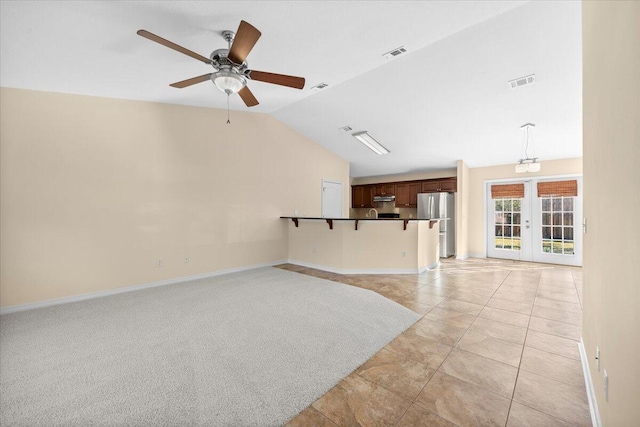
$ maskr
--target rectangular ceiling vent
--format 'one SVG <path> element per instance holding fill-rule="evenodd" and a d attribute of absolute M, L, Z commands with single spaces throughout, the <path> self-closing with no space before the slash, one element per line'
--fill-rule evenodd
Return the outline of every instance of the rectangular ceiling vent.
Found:
<path fill-rule="evenodd" d="M 349 132 L 353 130 L 352 127 L 347 125 L 348 126 L 345 126 L 338 129 L 341 130 L 345 132 Z"/>
<path fill-rule="evenodd" d="M 320 90 L 325 88 L 329 85 L 323 82 L 312 87 L 311 89 Z"/>
<path fill-rule="evenodd" d="M 382 56 L 388 59 L 390 59 L 398 56 L 402 54 L 407 52 L 406 48 L 404 46 L 400 46 L 400 47 L 394 49 L 390 51 L 383 54 Z"/>
<path fill-rule="evenodd" d="M 531 84 L 535 83 L 535 74 L 531 75 L 512 80 L 508 82 L 510 86 L 511 90 L 522 86 Z"/>

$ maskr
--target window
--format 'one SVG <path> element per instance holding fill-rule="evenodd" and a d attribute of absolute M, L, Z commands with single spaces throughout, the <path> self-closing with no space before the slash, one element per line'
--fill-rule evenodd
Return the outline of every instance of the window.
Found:
<path fill-rule="evenodd" d="M 575 197 L 554 196 L 540 198 L 542 206 L 541 212 L 542 218 L 542 252 L 546 253 L 574 255 L 574 213 Z"/>
<path fill-rule="evenodd" d="M 521 209 L 522 203 L 520 199 L 512 198 L 503 198 L 499 199 L 494 199 L 494 243 L 496 249 L 519 251 L 521 250 Z"/>

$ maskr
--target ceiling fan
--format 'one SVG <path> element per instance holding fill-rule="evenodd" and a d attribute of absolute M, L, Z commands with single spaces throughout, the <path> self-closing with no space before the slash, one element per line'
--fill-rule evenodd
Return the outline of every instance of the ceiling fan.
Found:
<path fill-rule="evenodd" d="M 209 64 L 217 71 L 174 83 L 169 86 L 177 88 L 183 88 L 209 80 L 213 82 L 216 87 L 228 95 L 237 93 L 249 108 L 259 104 L 257 100 L 247 85 L 248 80 L 253 80 L 300 89 L 304 88 L 305 82 L 304 78 L 248 69 L 246 58 L 260 37 L 262 33 L 246 21 L 242 20 L 236 33 L 229 31 L 223 31 L 222 36 L 228 43 L 228 48 L 214 50 L 208 58 L 201 55 L 145 30 L 140 30 L 136 33 L 141 36 L 208 64 Z"/>

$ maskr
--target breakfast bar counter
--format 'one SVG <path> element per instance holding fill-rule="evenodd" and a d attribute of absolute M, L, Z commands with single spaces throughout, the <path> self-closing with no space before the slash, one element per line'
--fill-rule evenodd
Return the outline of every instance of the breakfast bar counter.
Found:
<path fill-rule="evenodd" d="M 437 266 L 439 259 L 439 229 L 438 222 L 447 218 L 425 219 L 377 219 L 373 218 L 361 219 L 282 216 L 281 219 L 288 220 L 288 262 L 295 264 L 342 274 L 416 274 Z"/>

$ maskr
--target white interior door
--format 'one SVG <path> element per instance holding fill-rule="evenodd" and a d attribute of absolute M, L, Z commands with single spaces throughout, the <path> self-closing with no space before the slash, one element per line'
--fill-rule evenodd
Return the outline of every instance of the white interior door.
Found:
<path fill-rule="evenodd" d="M 342 206 L 343 192 L 343 187 L 342 183 L 323 180 L 322 185 L 322 218 L 342 218 L 343 216 Z"/>
<path fill-rule="evenodd" d="M 493 199 L 491 195 L 491 183 L 487 184 L 487 205 L 488 209 L 487 220 L 487 256 L 493 258 L 509 259 L 527 261 L 531 261 L 531 226 L 530 193 L 530 182 L 508 182 L 510 183 L 501 182 L 500 185 L 519 184 L 524 185 L 524 197 L 520 198 L 509 197 Z"/>

